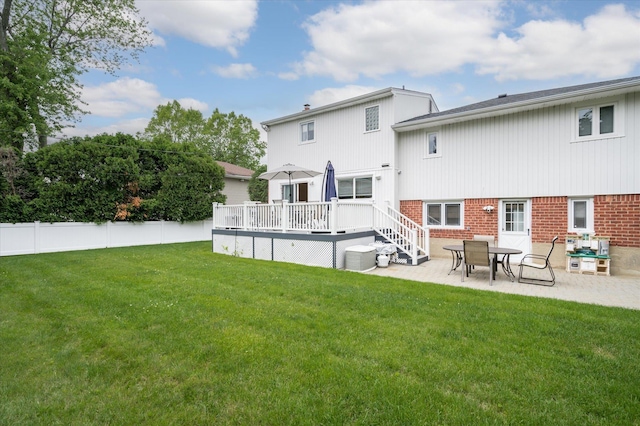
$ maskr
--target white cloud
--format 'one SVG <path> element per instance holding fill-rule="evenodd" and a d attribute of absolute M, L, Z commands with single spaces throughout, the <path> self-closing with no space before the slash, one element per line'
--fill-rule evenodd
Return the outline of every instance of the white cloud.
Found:
<path fill-rule="evenodd" d="M 378 88 L 353 85 L 349 85 L 339 88 L 327 88 L 316 91 L 310 96 L 309 101 L 312 108 L 318 107 L 351 98 L 370 93 L 380 89 Z"/>
<path fill-rule="evenodd" d="M 216 66 L 212 67 L 212 71 L 220 76 L 225 78 L 246 79 L 256 76 L 256 68 L 252 64 L 248 63 L 241 64 L 239 63 L 235 63 L 225 67 Z"/>
<path fill-rule="evenodd" d="M 527 2 L 525 5 L 527 12 L 532 16 L 536 18 L 555 17 L 559 13 L 547 4 L 532 2 Z"/>
<path fill-rule="evenodd" d="M 299 74 L 295 72 L 283 72 L 278 74 L 278 77 L 281 79 L 290 81 L 294 81 L 299 79 Z"/>
<path fill-rule="evenodd" d="M 226 49 L 233 57 L 237 56 L 237 48 L 241 46 L 248 40 L 250 31 L 255 24 L 258 14 L 258 5 L 257 0 L 234 1 L 189 1 L 187 6 L 184 1 L 147 1 L 136 0 L 136 6 L 140 9 L 141 15 L 148 20 L 151 28 L 165 35 L 175 35 L 205 46 Z"/>
<path fill-rule="evenodd" d="M 106 117 L 122 117 L 129 114 L 142 112 L 154 108 L 164 101 L 155 85 L 140 79 L 125 77 L 112 82 L 107 83 L 96 86 L 85 86 L 82 91 L 82 100 L 88 104 L 84 108 L 90 111 L 91 115 Z"/>
<path fill-rule="evenodd" d="M 280 78 L 291 80 L 304 76 L 328 76 L 338 81 L 348 82 L 363 77 L 378 78 L 398 72 L 405 72 L 415 77 L 458 71 L 464 66 L 473 66 L 478 74 L 493 74 L 497 80 L 518 79 L 546 79 L 577 75 L 607 78 L 629 74 L 640 62 L 640 11 L 629 11 L 624 5 L 606 5 L 598 12 L 579 22 L 542 17 L 554 16 L 553 11 L 545 7 L 537 7 L 528 11 L 541 19 L 529 21 L 517 28 L 507 26 L 513 22 L 510 2 L 496 1 L 400 1 L 366 2 L 359 4 L 342 4 L 327 9 L 309 18 L 304 25 L 311 41 L 312 49 L 304 54 L 302 60 L 294 64 L 291 71 L 280 74 Z"/>
<path fill-rule="evenodd" d="M 563 20 L 547 21 L 531 21 L 521 26 L 518 30 L 519 38 L 510 38 L 503 34 L 498 37 L 494 52 L 478 62 L 477 72 L 481 74 L 495 74 L 497 80 L 522 79 L 546 79 L 574 75 L 586 75 L 607 78 L 628 74 L 640 61 L 640 14 L 634 15 L 626 9 L 624 5 L 607 5 L 600 12 L 585 19 L 583 24 Z"/>
<path fill-rule="evenodd" d="M 148 124 L 150 118 L 137 118 L 118 121 L 105 126 L 88 126 L 80 125 L 63 129 L 61 134 L 67 137 L 72 137 L 76 136 L 80 137 L 89 136 L 93 136 L 104 133 L 111 134 L 122 133 L 134 135 L 139 132 L 143 132 Z"/>
<path fill-rule="evenodd" d="M 151 45 L 157 47 L 166 47 L 166 42 L 163 37 L 157 34 L 152 32 L 151 37 Z"/>
<path fill-rule="evenodd" d="M 150 115 L 157 106 L 173 101 L 161 95 L 156 85 L 137 78 L 124 77 L 115 81 L 95 86 L 84 86 L 81 98 L 87 105 L 82 107 L 90 112 L 92 116 L 118 118 L 133 114 L 147 113 Z M 177 101 L 185 108 L 192 108 L 205 113 L 208 109 L 208 104 L 192 98 L 182 98 Z"/>
<path fill-rule="evenodd" d="M 451 85 L 451 89 L 454 94 L 459 94 L 464 92 L 465 90 L 465 88 L 463 84 L 459 83 L 455 83 Z"/>
<path fill-rule="evenodd" d="M 368 2 L 357 5 L 342 4 L 334 8 L 330 8 L 311 17 L 304 25 L 314 49 L 305 54 L 302 61 L 294 65 L 295 72 L 301 75 L 328 75 L 339 81 L 354 81 L 361 75 L 376 78 L 399 71 L 405 71 L 414 76 L 420 76 L 454 70 L 467 63 L 477 61 L 493 45 L 493 35 L 501 26 L 499 1 L 448 2 L 422 1 L 388 1 L 384 2 Z"/>
<path fill-rule="evenodd" d="M 177 100 L 181 106 L 185 109 L 192 109 L 197 110 L 203 113 L 207 112 L 208 108 L 209 108 L 207 103 L 199 101 L 195 99 L 191 98 L 182 98 Z M 162 103 L 166 103 L 165 104 L 169 101 Z"/>

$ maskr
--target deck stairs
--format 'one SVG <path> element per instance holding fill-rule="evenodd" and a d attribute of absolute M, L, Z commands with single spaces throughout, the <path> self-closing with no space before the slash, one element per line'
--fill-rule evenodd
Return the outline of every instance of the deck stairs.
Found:
<path fill-rule="evenodd" d="M 417 265 L 429 259 L 429 230 L 421 226 L 389 205 L 381 208 L 374 204 L 374 230 L 377 234 L 376 241 L 381 241 L 393 244 L 397 249 L 398 255 L 395 263 Z"/>

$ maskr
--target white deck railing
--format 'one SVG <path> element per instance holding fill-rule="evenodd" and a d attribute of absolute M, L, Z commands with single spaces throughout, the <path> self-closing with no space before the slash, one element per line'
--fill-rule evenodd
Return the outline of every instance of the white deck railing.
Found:
<path fill-rule="evenodd" d="M 372 203 L 338 201 L 335 197 L 331 202 L 288 203 L 287 201 L 271 204 L 262 204 L 254 202 L 247 202 L 242 205 L 225 205 L 213 203 L 213 227 L 220 229 L 240 229 L 250 231 L 269 231 L 310 233 L 314 232 L 335 234 L 363 230 L 374 230 L 412 257 L 413 263 L 417 265 L 417 257 L 421 254 L 429 255 L 429 237 L 428 230 L 420 226 L 392 208 L 381 209 Z"/>
<path fill-rule="evenodd" d="M 224 205 L 213 203 L 213 228 L 223 228 L 262 231 L 303 232 L 321 232 L 334 233 L 369 229 L 373 229 L 372 205 L 367 203 L 361 203 L 339 202 L 335 199 L 330 202 L 289 203 L 285 200 L 281 203 L 267 204 L 248 202 L 242 205 Z"/>

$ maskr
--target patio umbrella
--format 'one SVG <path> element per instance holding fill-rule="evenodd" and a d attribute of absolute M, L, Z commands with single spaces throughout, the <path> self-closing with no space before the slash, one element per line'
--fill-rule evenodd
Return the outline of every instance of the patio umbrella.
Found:
<path fill-rule="evenodd" d="M 324 193 L 323 200 L 328 203 L 333 198 L 337 196 L 335 181 L 335 172 L 333 167 L 330 161 L 328 161 L 325 171 L 323 181 L 323 189 Z"/>
<path fill-rule="evenodd" d="M 257 178 L 268 180 L 279 179 L 283 179 L 288 178 L 290 186 L 292 179 L 296 179 L 319 176 L 322 173 L 301 167 L 290 164 L 286 164 L 281 167 L 263 173 Z M 290 202 L 292 202 L 292 198 L 293 194 L 290 192 Z"/>

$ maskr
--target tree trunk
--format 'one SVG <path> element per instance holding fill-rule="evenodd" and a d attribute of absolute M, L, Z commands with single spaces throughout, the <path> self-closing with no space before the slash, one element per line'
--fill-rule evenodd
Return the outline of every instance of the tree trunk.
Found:
<path fill-rule="evenodd" d="M 2 18 L 0 24 L 0 50 L 5 52 L 8 51 L 7 36 L 8 29 L 9 25 L 10 12 L 13 0 L 4 0 L 4 4 L 2 12 Z"/>
<path fill-rule="evenodd" d="M 38 144 L 39 148 L 42 148 L 47 146 L 48 144 L 48 136 L 46 135 L 39 134 L 38 137 Z"/>

